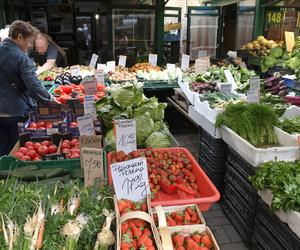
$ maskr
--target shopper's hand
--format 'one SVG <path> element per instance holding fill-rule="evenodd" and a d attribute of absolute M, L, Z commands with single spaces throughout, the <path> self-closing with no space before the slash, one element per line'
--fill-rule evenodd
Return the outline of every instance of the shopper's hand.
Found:
<path fill-rule="evenodd" d="M 54 96 L 54 100 L 53 98 L 52 103 L 57 104 L 61 104 L 61 102 L 59 102 Z"/>

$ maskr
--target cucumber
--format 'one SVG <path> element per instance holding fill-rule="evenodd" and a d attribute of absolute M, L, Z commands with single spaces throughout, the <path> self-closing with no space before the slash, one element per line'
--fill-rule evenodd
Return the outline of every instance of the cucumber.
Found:
<path fill-rule="evenodd" d="M 37 166 L 33 165 L 29 165 L 24 167 L 11 169 L 9 170 L 4 170 L 0 171 L 0 179 L 5 179 L 9 176 L 11 175 L 12 176 L 18 175 L 24 173 L 29 172 L 40 169 Z"/>
<path fill-rule="evenodd" d="M 56 182 L 61 182 L 65 183 L 65 182 L 69 181 L 70 177 L 69 175 L 63 175 L 63 176 L 47 179 L 45 179 L 37 182 L 39 183 L 36 184 L 41 185 L 52 185 L 58 183 Z"/>
<path fill-rule="evenodd" d="M 70 175 L 72 179 L 84 179 L 84 170 L 82 169 L 77 169 L 73 170 L 70 174 Z"/>
<path fill-rule="evenodd" d="M 18 168 L 16 169 L 15 172 L 16 173 L 28 171 L 32 171 L 37 170 L 40 168 L 35 165 L 29 165 L 24 167 Z"/>

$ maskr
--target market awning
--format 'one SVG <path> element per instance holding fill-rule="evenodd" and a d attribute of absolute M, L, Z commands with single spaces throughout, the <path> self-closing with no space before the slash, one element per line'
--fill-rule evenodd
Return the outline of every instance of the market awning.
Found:
<path fill-rule="evenodd" d="M 204 4 L 211 4 L 213 6 L 224 6 L 236 3 L 243 1 L 244 0 L 204 0 L 203 3 Z"/>

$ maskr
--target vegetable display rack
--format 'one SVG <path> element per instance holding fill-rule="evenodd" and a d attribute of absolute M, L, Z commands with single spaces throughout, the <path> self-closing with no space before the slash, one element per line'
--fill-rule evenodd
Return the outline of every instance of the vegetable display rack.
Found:
<path fill-rule="evenodd" d="M 177 78 L 176 80 L 166 80 L 168 81 L 162 80 L 143 80 L 142 79 L 140 80 L 144 82 L 144 89 L 170 89 L 177 88 L 179 87 Z"/>

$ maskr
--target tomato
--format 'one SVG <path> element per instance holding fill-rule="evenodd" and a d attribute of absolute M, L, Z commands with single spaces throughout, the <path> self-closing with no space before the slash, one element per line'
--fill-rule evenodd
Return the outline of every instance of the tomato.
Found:
<path fill-rule="evenodd" d="M 28 155 L 31 159 L 32 161 L 36 156 L 36 151 L 35 150 L 31 150 L 27 152 L 26 155 L 27 157 Z"/>
<path fill-rule="evenodd" d="M 25 155 L 26 156 L 24 156 L 19 160 L 26 161 L 31 161 L 31 158 L 30 157 Z"/>
<path fill-rule="evenodd" d="M 34 150 L 37 151 L 38 151 L 38 148 L 42 145 L 39 143 L 35 143 L 34 146 Z"/>
<path fill-rule="evenodd" d="M 50 122 L 46 122 L 45 125 L 46 128 L 48 129 L 52 128 L 52 123 Z"/>
<path fill-rule="evenodd" d="M 104 90 L 106 86 L 103 84 L 101 84 L 97 83 L 97 90 L 100 92 Z"/>
<path fill-rule="evenodd" d="M 33 142 L 29 141 L 27 141 L 24 146 L 27 148 L 29 147 L 27 146 L 33 146 L 35 144 Z"/>
<path fill-rule="evenodd" d="M 50 145 L 48 148 L 48 150 L 50 154 L 58 152 L 57 151 L 57 146 L 53 145 Z"/>
<path fill-rule="evenodd" d="M 34 158 L 33 161 L 40 161 L 41 160 L 38 156 Z"/>
<path fill-rule="evenodd" d="M 41 146 L 45 146 L 49 147 L 52 143 L 49 141 L 46 140 L 42 142 L 41 145 Z"/>
<path fill-rule="evenodd" d="M 43 155 L 49 154 L 48 153 L 48 147 L 46 146 L 42 146 L 44 145 L 40 146 L 40 148 L 38 150 L 38 154 L 42 156 Z"/>
<path fill-rule="evenodd" d="M 18 151 L 22 153 L 24 156 L 28 151 L 28 149 L 24 147 L 20 147 Z"/>
<path fill-rule="evenodd" d="M 45 127 L 45 122 L 43 121 L 38 121 L 36 124 L 38 128 Z"/>
<path fill-rule="evenodd" d="M 69 86 L 63 86 L 62 89 L 64 93 L 68 95 L 71 94 L 71 93 L 73 89 L 73 87 Z"/>
<path fill-rule="evenodd" d="M 19 159 L 20 159 L 24 156 L 20 151 L 19 153 L 18 151 L 14 153 L 14 157 L 15 157 Z"/>
<path fill-rule="evenodd" d="M 73 147 L 78 146 L 79 142 L 77 138 L 75 138 L 71 140 L 70 145 Z"/>
<path fill-rule="evenodd" d="M 76 158 L 80 158 L 80 155 L 76 153 L 73 154 L 69 157 L 72 159 Z"/>
<path fill-rule="evenodd" d="M 81 104 L 82 103 L 83 105 L 84 101 L 84 95 L 80 95 L 77 97 Z"/>
<path fill-rule="evenodd" d="M 33 150 L 34 150 L 34 147 L 32 146 L 28 146 L 27 149 L 28 151 Z"/>

